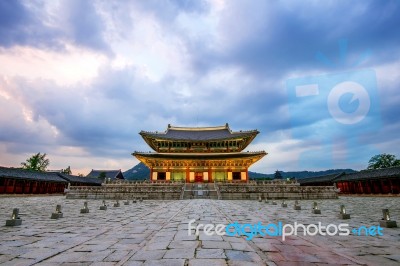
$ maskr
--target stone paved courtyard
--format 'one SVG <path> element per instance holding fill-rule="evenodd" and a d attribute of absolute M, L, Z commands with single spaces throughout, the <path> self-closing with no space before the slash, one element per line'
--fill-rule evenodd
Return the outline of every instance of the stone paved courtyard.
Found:
<path fill-rule="evenodd" d="M 350 229 L 361 226 L 377 226 L 380 219 L 382 208 L 390 208 L 392 219 L 400 223 L 400 198 L 344 197 L 337 200 L 317 200 L 322 211 L 321 215 L 311 214 L 311 201 L 300 201 L 303 210 L 297 211 L 293 210 L 293 201 L 288 201 L 288 208 L 283 208 L 277 200 L 278 205 L 249 201 L 188 200 L 180 201 L 146 201 L 124 205 L 121 200 L 121 207 L 113 207 L 113 202 L 108 202 L 108 210 L 104 211 L 99 210 L 102 201 L 89 200 L 90 214 L 80 214 L 80 210 L 83 206 L 83 200 L 66 200 L 64 196 L 50 197 L 0 198 L 0 246 L 0 264 L 5 265 L 179 265 L 369 265 L 400 265 L 400 228 L 384 229 L 383 236 L 360 236 L 351 234 L 350 236 L 290 236 L 284 242 L 280 236 L 258 236 L 249 241 L 243 236 L 208 236 L 202 231 L 199 236 L 188 234 L 188 222 L 192 219 L 196 219 L 196 223 L 228 224 L 234 222 L 255 224 L 260 222 L 264 224 L 281 222 L 285 223 L 322 224 L 331 224 L 348 223 Z M 5 222 L 10 216 L 13 208 L 19 208 L 23 222 L 20 227 L 5 227 Z M 340 220 L 336 217 L 340 204 L 345 204 L 347 210 L 351 215 L 351 220 Z M 59 220 L 51 220 L 50 216 L 57 204 L 62 204 L 65 217 Z"/>

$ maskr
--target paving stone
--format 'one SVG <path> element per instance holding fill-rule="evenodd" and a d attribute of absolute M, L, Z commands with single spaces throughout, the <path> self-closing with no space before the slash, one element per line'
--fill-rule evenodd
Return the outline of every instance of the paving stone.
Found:
<path fill-rule="evenodd" d="M 189 259 L 194 258 L 194 255 L 195 249 L 170 249 L 169 251 L 168 249 L 164 256 L 165 259 L 181 259 L 181 258 L 185 259 Z"/>
<path fill-rule="evenodd" d="M 251 251 L 253 251 L 252 247 L 251 247 L 246 243 L 236 242 L 232 242 L 230 243 L 233 250 Z"/>
<path fill-rule="evenodd" d="M 125 250 L 114 250 L 112 253 L 107 256 L 104 260 L 106 262 L 118 262 L 120 261 L 129 254 L 129 251 Z"/>
<path fill-rule="evenodd" d="M 232 247 L 230 243 L 225 241 L 202 241 L 201 243 L 201 247 L 207 249 L 214 249 L 212 248 L 221 249 L 232 249 Z"/>
<path fill-rule="evenodd" d="M 148 260 L 142 265 L 145 266 L 184 266 L 185 264 L 185 259 L 163 259 L 161 260 Z"/>
<path fill-rule="evenodd" d="M 36 260 L 32 259 L 15 258 L 11 260 L 6 262 L 2 263 L 2 266 L 26 266 L 31 265 L 35 263 L 35 261 Z"/>
<path fill-rule="evenodd" d="M 173 249 L 181 249 L 179 248 L 193 249 L 198 247 L 200 242 L 196 240 L 192 241 L 172 241 L 168 246 L 168 248 Z"/>
<path fill-rule="evenodd" d="M 132 256 L 130 260 L 146 260 L 161 259 L 164 255 L 167 252 L 164 250 L 139 250 L 136 254 Z"/>
<path fill-rule="evenodd" d="M 49 260 L 48 258 L 48 262 L 56 262 L 60 263 L 69 262 L 77 262 L 81 261 L 80 259 L 88 252 L 66 252 L 61 254 L 60 254 L 50 258 Z"/>
<path fill-rule="evenodd" d="M 226 258 L 225 254 L 223 249 L 199 249 L 199 247 L 196 251 L 196 258 L 213 259 L 221 258 L 222 259 Z"/>
<path fill-rule="evenodd" d="M 227 264 L 225 260 L 223 259 L 190 259 L 188 265 L 191 266 L 226 266 Z"/>
<path fill-rule="evenodd" d="M 228 260 L 228 265 L 231 266 L 261 266 L 268 265 L 273 266 L 277 265 L 272 262 L 267 262 L 266 264 L 263 262 L 256 262 L 240 261 L 236 261 Z"/>
<path fill-rule="evenodd" d="M 257 235 L 250 241 L 245 240 L 246 236 L 206 236 L 202 230 L 199 235 L 188 235 L 187 227 L 190 220 L 195 219 L 195 224 L 229 224 L 236 221 L 240 224 L 265 224 L 282 222 L 292 224 L 296 222 L 304 224 L 331 224 L 348 223 L 350 228 L 377 225 L 380 219 L 382 208 L 390 208 L 392 219 L 400 221 L 400 197 L 341 197 L 337 200 L 319 200 L 318 203 L 322 211 L 322 215 L 311 215 L 310 210 L 313 200 L 300 200 L 303 210 L 298 211 L 248 200 L 230 201 L 201 200 L 175 201 L 145 201 L 139 204 L 112 208 L 106 212 L 97 211 L 97 207 L 101 204 L 101 200 L 88 200 L 91 211 L 87 216 L 78 213 L 85 200 L 71 200 L 64 197 L 53 197 L 2 198 L 0 202 L 0 221 L 8 219 L 14 205 L 19 207 L 24 216 L 24 223 L 17 228 L 0 227 L 0 264 L 5 265 L 30 265 L 40 261 L 39 265 L 160 265 L 227 265 L 399 265 L 400 236 L 398 228 L 384 229 L 382 236 L 359 236 L 352 234 L 348 236 L 304 236 L 302 229 L 297 236 L 289 236 L 284 240 L 279 236 L 263 236 Z M 63 204 L 64 218 L 56 221 L 48 218 L 55 204 Z M 346 205 L 346 209 L 351 215 L 351 220 L 342 221 L 336 217 L 341 204 Z M 288 206 L 292 205 L 293 201 L 288 201 Z"/>
<path fill-rule="evenodd" d="M 227 258 L 231 260 L 244 261 L 248 261 L 252 262 L 257 261 L 261 261 L 261 258 L 254 252 L 248 252 L 231 250 L 227 250 L 226 253 Z"/>
<path fill-rule="evenodd" d="M 124 263 L 123 266 L 142 266 L 143 264 L 143 262 L 141 261 L 128 261 Z"/>
<path fill-rule="evenodd" d="M 145 249 L 150 250 L 162 250 L 167 249 L 168 245 L 169 247 L 170 241 L 166 241 L 160 242 L 156 241 L 158 242 L 150 242 L 146 244 Z"/>

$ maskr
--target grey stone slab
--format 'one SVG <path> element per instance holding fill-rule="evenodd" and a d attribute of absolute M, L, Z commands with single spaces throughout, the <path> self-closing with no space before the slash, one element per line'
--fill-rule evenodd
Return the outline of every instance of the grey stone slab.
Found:
<path fill-rule="evenodd" d="M 35 263 L 35 260 L 33 259 L 15 258 L 11 260 L 6 262 L 2 263 L 2 266 L 26 266 L 31 265 Z"/>
<path fill-rule="evenodd" d="M 313 200 L 304 200 L 300 202 L 304 210 L 295 211 L 291 208 L 261 204 L 253 200 L 222 201 L 204 200 L 182 201 L 145 201 L 139 204 L 112 208 L 106 212 L 101 212 L 94 207 L 102 203 L 98 200 L 88 200 L 91 213 L 79 215 L 79 210 L 83 204 L 83 200 L 67 200 L 63 197 L 30 197 L 28 198 L 2 198 L 0 202 L 0 219 L 7 220 L 11 210 L 9 206 L 23 206 L 24 222 L 19 228 L 0 227 L 0 264 L 13 262 L 22 264 L 42 260 L 41 265 L 93 265 L 102 263 L 109 265 L 114 263 L 138 265 L 166 260 L 170 262 L 183 260 L 186 264 L 203 263 L 209 266 L 214 262 L 217 266 L 223 260 L 231 265 L 275 265 L 340 264 L 369 264 L 385 265 L 399 262 L 400 236 L 397 228 L 384 228 L 384 236 L 306 236 L 300 235 L 287 237 L 284 242 L 281 237 L 263 236 L 255 236 L 250 242 L 241 236 L 206 236 L 202 230 L 199 236 L 188 236 L 187 225 L 191 219 L 195 219 L 196 223 L 227 224 L 235 222 L 254 224 L 260 222 L 264 224 L 281 222 L 286 223 L 298 222 L 307 225 L 313 223 L 338 224 L 344 221 L 337 219 L 340 204 L 344 204 L 351 215 L 351 220 L 346 220 L 352 227 L 377 225 L 380 219 L 382 208 L 389 208 L 393 219 L 400 221 L 400 197 L 381 198 L 375 197 L 342 197 L 337 200 L 322 200 L 317 202 L 322 210 L 322 215 L 311 215 L 310 210 Z M 48 217 L 56 204 L 63 204 L 64 218 L 56 221 Z M 215 258 L 205 259 L 196 256 L 218 256 L 220 249 L 224 251 L 227 260 Z M 288 206 L 292 206 L 293 202 L 288 200 Z M 211 249 L 218 251 L 201 251 Z"/>
<path fill-rule="evenodd" d="M 227 264 L 225 260 L 223 259 L 190 259 L 188 265 L 191 266 L 226 266 Z"/>
<path fill-rule="evenodd" d="M 202 249 L 198 248 L 197 250 L 196 248 L 196 258 L 203 259 L 224 259 L 226 258 L 225 253 L 223 249 Z"/>
<path fill-rule="evenodd" d="M 128 255 L 130 251 L 126 250 L 113 250 L 112 253 L 107 256 L 103 261 L 108 262 L 118 262 L 120 261 Z"/>
<path fill-rule="evenodd" d="M 159 260 L 148 260 L 145 262 L 144 262 L 143 266 L 184 266 L 185 264 L 185 259 L 163 259 Z"/>
<path fill-rule="evenodd" d="M 132 256 L 129 260 L 144 260 L 142 261 L 149 260 L 155 260 L 163 258 L 163 257 L 166 252 L 166 250 L 140 250 Z"/>
<path fill-rule="evenodd" d="M 175 241 L 177 240 L 173 241 L 168 245 L 169 250 L 170 249 L 193 249 L 198 247 L 200 243 L 198 240 L 188 241 Z"/>
<path fill-rule="evenodd" d="M 9 261 L 12 260 L 18 256 L 14 255 L 5 255 L 1 254 L 1 253 L 0 251 L 1 256 L 0 254 L 0 263 L 4 263 Z"/>
<path fill-rule="evenodd" d="M 232 250 L 227 250 L 226 253 L 226 255 L 229 260 L 238 261 L 247 261 L 252 262 L 256 261 L 257 262 L 261 261 L 261 258 L 254 252 L 248 252 Z"/>
<path fill-rule="evenodd" d="M 124 263 L 123 266 L 142 266 L 143 264 L 143 262 L 141 261 L 128 261 Z"/>
<path fill-rule="evenodd" d="M 228 265 L 231 266 L 263 266 L 267 265 L 271 266 L 275 266 L 276 264 L 272 262 L 258 262 L 240 261 L 236 261 L 228 260 Z M 295 266 L 302 266 L 296 263 L 292 265 Z M 292 264 L 289 263 L 287 264 L 283 264 L 288 266 Z M 308 266 L 310 265 L 306 265 L 304 266 Z"/>
<path fill-rule="evenodd" d="M 194 255 L 195 249 L 170 249 L 169 251 L 168 249 L 164 256 L 165 259 L 189 259 L 194 258 Z"/>
<path fill-rule="evenodd" d="M 231 242 L 230 244 L 233 250 L 249 251 L 253 251 L 253 248 L 249 246 L 246 242 Z"/>
<path fill-rule="evenodd" d="M 60 263 L 71 262 L 78 262 L 82 261 L 80 260 L 82 256 L 87 255 L 84 253 L 89 253 L 87 252 L 67 252 L 60 254 L 50 258 L 46 261 L 51 262 L 56 262 Z"/>
<path fill-rule="evenodd" d="M 232 247 L 230 243 L 225 241 L 202 241 L 201 243 L 201 247 L 207 249 L 214 249 L 212 248 L 221 249 L 232 249 Z"/>
<path fill-rule="evenodd" d="M 170 245 L 170 241 L 161 241 L 163 242 L 155 241 L 156 242 L 151 241 L 153 242 L 148 242 L 145 247 L 146 250 L 165 250 Z"/>

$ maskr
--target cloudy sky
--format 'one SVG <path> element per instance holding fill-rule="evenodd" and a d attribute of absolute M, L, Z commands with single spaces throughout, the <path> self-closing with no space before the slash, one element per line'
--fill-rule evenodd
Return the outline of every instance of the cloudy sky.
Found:
<path fill-rule="evenodd" d="M 400 49 L 400 1 L 277 1 L 201 0 L 91 1 L 4 1 L 0 3 L 0 165 L 17 167 L 31 155 L 38 152 L 47 153 L 53 170 L 71 166 L 74 174 L 87 173 L 92 169 L 128 169 L 137 163 L 130 153 L 150 150 L 138 133 L 142 130 L 164 131 L 168 123 L 179 126 L 214 126 L 229 123 L 233 130 L 257 129 L 261 132 L 247 150 L 264 150 L 270 153 L 250 169 L 257 172 L 272 173 L 276 170 L 317 170 L 333 168 L 364 169 L 370 157 L 379 153 L 392 153 L 399 157 L 400 107 Z"/>

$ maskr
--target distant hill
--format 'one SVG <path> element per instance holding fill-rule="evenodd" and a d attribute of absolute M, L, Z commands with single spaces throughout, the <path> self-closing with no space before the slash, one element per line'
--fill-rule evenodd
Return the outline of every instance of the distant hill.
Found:
<path fill-rule="evenodd" d="M 353 173 L 358 172 L 352 169 L 328 169 L 330 170 L 318 171 L 295 171 L 289 172 L 279 171 L 281 174 L 283 178 L 294 178 L 299 179 L 311 177 L 322 176 L 326 175 L 344 173 L 342 172 L 349 173 Z M 267 174 L 265 175 L 269 178 L 274 178 L 274 173 L 272 174 Z"/>
<path fill-rule="evenodd" d="M 352 173 L 357 172 L 351 169 L 329 169 L 331 170 L 319 171 L 298 171 L 288 172 L 280 171 L 283 178 L 294 178 L 298 179 L 310 177 L 320 176 L 338 173 L 338 174 L 344 172 L 348 173 Z M 149 168 L 141 162 L 140 163 L 128 170 L 123 173 L 125 180 L 142 180 L 149 179 L 150 172 Z M 274 178 L 274 173 L 270 174 L 266 174 L 249 171 L 249 179 L 255 179 Z"/>
<path fill-rule="evenodd" d="M 150 169 L 141 162 L 140 163 L 128 170 L 124 172 L 123 171 L 123 175 L 126 180 L 142 180 L 149 179 L 150 173 Z"/>

